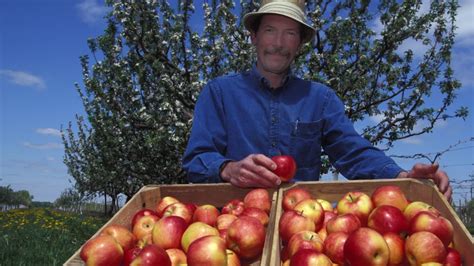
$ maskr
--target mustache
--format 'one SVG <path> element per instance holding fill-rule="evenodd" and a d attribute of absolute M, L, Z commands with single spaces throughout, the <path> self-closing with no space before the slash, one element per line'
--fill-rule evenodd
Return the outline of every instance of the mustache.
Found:
<path fill-rule="evenodd" d="M 289 56 L 290 54 L 290 50 L 283 47 L 271 47 L 266 49 L 265 48 L 265 53 L 268 54 L 277 54 L 283 56 Z"/>

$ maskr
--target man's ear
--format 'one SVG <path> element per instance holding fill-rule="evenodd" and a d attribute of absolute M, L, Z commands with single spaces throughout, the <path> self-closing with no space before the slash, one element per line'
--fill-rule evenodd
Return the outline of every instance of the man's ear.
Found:
<path fill-rule="evenodd" d="M 251 43 L 254 45 L 256 45 L 257 39 L 256 41 L 257 37 L 256 39 L 256 33 L 253 31 L 250 32 Z"/>

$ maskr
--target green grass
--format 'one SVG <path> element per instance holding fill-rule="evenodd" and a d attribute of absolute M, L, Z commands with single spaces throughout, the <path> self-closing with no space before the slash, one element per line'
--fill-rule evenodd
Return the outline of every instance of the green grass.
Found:
<path fill-rule="evenodd" d="M 89 217 L 71 213 L 58 211 L 47 208 L 34 208 L 30 209 L 20 209 L 0 212 L 0 265 L 61 265 L 88 239 L 108 220 L 105 218 Z"/>

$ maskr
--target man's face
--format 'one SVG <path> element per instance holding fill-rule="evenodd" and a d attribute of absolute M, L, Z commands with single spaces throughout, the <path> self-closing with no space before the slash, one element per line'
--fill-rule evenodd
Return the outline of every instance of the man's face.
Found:
<path fill-rule="evenodd" d="M 252 32 L 251 36 L 252 44 L 255 45 L 257 53 L 257 67 L 262 73 L 282 75 L 287 73 L 290 66 L 297 54 L 301 46 L 301 29 L 299 23 L 291 19 L 284 16 L 270 14 L 262 16 L 260 25 L 257 32 Z"/>

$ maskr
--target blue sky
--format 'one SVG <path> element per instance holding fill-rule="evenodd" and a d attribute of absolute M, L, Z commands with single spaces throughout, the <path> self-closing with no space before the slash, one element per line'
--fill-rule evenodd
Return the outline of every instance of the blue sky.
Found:
<path fill-rule="evenodd" d="M 79 56 L 89 53 L 86 42 L 88 38 L 95 37 L 103 33 L 105 26 L 103 19 L 106 10 L 99 0 L 0 0 L 0 186 L 10 185 L 15 190 L 27 189 L 39 201 L 54 201 L 64 189 L 71 186 L 66 168 L 63 163 L 63 150 L 59 129 L 75 119 L 75 114 L 84 114 L 82 103 L 74 87 L 75 82 L 82 84 L 82 77 Z M 456 106 L 465 105 L 474 113 L 474 25 L 471 21 L 474 14 L 474 0 L 459 0 L 460 6 L 458 18 L 458 34 L 453 59 L 456 76 L 463 84 Z M 407 155 L 418 153 L 435 153 L 446 149 L 455 143 L 474 137 L 474 120 L 471 114 L 466 121 L 452 120 L 437 125 L 433 133 L 399 142 L 387 154 Z M 470 141 L 443 155 L 439 163 L 456 182 L 470 178 L 474 173 L 474 142 Z M 457 200 L 470 196 L 467 189 L 459 189 L 455 191 Z M 410 168 L 414 161 L 397 159 L 401 167 Z M 200 4 L 195 0 L 196 9 L 200 9 Z M 430 101 L 440 101 L 433 95 Z"/>

